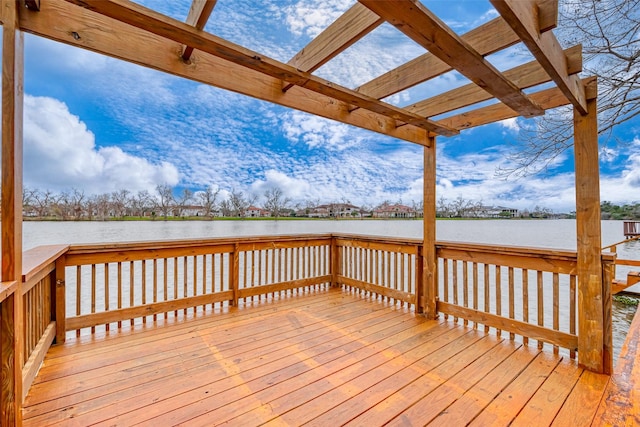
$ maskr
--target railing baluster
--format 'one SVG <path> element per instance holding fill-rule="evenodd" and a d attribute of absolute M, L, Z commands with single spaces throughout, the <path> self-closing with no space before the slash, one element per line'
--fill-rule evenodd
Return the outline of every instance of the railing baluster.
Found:
<path fill-rule="evenodd" d="M 479 280 L 478 271 L 478 265 L 477 261 L 472 263 L 473 269 L 472 268 L 473 286 L 473 309 L 476 310 L 478 309 L 478 278 Z M 477 330 L 477 323 L 479 322 L 473 322 L 474 323 L 473 328 Z"/>
<path fill-rule="evenodd" d="M 453 296 L 453 303 L 458 306 L 458 260 L 454 259 L 453 261 L 452 270 L 453 278 L 452 276 L 452 280 L 453 290 L 452 288 Z M 458 317 L 454 315 L 454 322 L 458 322 Z"/>
<path fill-rule="evenodd" d="M 118 309 L 122 309 L 122 296 L 123 292 L 122 283 L 122 263 L 118 261 L 117 266 L 117 282 L 118 280 L 117 286 L 118 284 L 117 291 L 117 303 Z M 122 328 L 122 322 L 118 320 L 118 328 Z"/>
<path fill-rule="evenodd" d="M 105 300 L 104 304 L 106 313 L 110 310 L 110 294 L 109 290 L 110 286 L 109 273 L 109 264 L 104 262 L 104 294 Z M 110 331 L 110 325 L 108 322 L 105 326 L 106 331 Z"/>
<path fill-rule="evenodd" d="M 559 330 L 559 273 L 553 273 L 553 329 L 557 331 Z M 553 349 L 554 354 L 558 354 L 560 348 L 554 344 Z"/>
<path fill-rule="evenodd" d="M 141 301 L 143 305 L 146 305 L 146 294 L 147 290 L 146 283 L 146 260 L 142 260 L 141 263 L 141 282 L 142 287 L 141 296 Z M 146 316 L 143 316 L 142 319 L 143 323 L 146 323 Z"/>
<path fill-rule="evenodd" d="M 463 272 L 463 306 L 468 308 L 469 304 L 468 294 L 469 290 L 468 283 L 469 279 L 468 272 L 468 263 L 464 261 L 462 262 Z M 465 327 L 468 326 L 468 320 L 464 318 L 463 324 Z"/>
<path fill-rule="evenodd" d="M 130 278 L 129 282 L 130 286 L 130 292 L 129 296 L 130 298 L 129 307 L 133 307 L 135 303 L 134 299 L 135 293 L 134 294 L 135 278 L 135 266 L 134 261 L 130 261 L 129 264 L 129 274 Z M 134 318 L 130 319 L 130 325 L 133 326 L 134 324 Z"/>
<path fill-rule="evenodd" d="M 496 293 L 495 291 L 496 299 L 496 315 L 500 316 L 502 313 L 502 301 L 501 278 L 501 265 L 495 265 L 495 283 Z M 501 337 L 502 329 L 496 329 L 496 333 L 498 337 Z"/>
<path fill-rule="evenodd" d="M 529 286 L 528 275 L 529 273 L 527 269 L 522 269 L 522 288 L 523 310 L 523 320 L 525 323 L 529 323 Z M 528 345 L 529 338 L 524 335 L 523 340 L 524 345 Z"/>
<path fill-rule="evenodd" d="M 543 271 L 537 271 L 537 301 L 538 309 L 537 318 L 539 326 L 544 326 L 544 304 Z M 543 342 L 540 340 L 538 340 L 538 349 L 543 349 Z"/>
<path fill-rule="evenodd" d="M 576 333 L 576 287 L 577 278 L 574 274 L 570 275 L 569 298 L 569 331 L 572 335 Z M 570 358 L 575 359 L 576 355 L 575 349 L 570 349 Z"/>
<path fill-rule="evenodd" d="M 449 260 L 445 258 L 444 260 L 443 258 L 443 281 L 444 287 L 443 285 L 444 301 L 446 302 L 450 302 L 449 295 Z M 449 317 L 447 313 L 445 313 L 444 317 L 447 321 Z"/>
<path fill-rule="evenodd" d="M 489 265 L 485 263 L 483 264 L 484 286 L 484 310 L 486 313 L 490 313 L 490 298 L 491 294 L 490 289 L 490 272 Z M 489 326 L 485 324 L 484 329 L 485 333 L 489 331 Z"/>
<path fill-rule="evenodd" d="M 515 316 L 515 303 L 514 299 L 515 295 L 514 286 L 514 268 L 509 266 L 508 271 L 508 288 L 509 296 L 508 294 L 509 308 L 509 318 L 514 320 Z M 514 340 L 516 335 L 512 332 L 509 333 L 510 340 Z"/>

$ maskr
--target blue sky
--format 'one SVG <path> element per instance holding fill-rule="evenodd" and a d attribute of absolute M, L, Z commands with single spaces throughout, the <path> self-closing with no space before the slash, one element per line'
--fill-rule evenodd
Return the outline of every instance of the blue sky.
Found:
<path fill-rule="evenodd" d="M 92 194 L 123 189 L 154 192 L 156 185 L 165 183 L 178 188 L 202 189 L 213 184 L 224 194 L 234 189 L 258 196 L 258 204 L 267 188 L 278 186 L 295 202 L 312 201 L 327 202 L 348 200 L 355 204 L 373 206 L 385 200 L 413 203 L 422 198 L 422 147 L 161 73 L 26 34 L 25 41 L 25 186 L 59 192 L 76 187 Z M 570 151 L 559 158 L 545 175 L 506 180 L 495 175 L 498 168 L 509 167 L 508 155 L 524 121 L 518 119 L 465 131 L 453 138 L 438 137 L 437 197 L 451 200 L 461 197 L 491 205 L 499 205 L 531 210 L 538 205 L 560 212 L 574 211 L 573 159 Z M 285 63 L 355 1 L 344 0 L 263 0 L 219 0 L 205 30 Z M 386 23 L 315 73 L 349 87 L 355 87 L 425 52 Z M 619 203 L 640 201 L 640 125 L 637 120 L 618 128 L 601 156 L 601 199 Z M 498 15 L 486 0 L 423 2 L 460 35 Z M 411 90 L 391 96 L 387 102 L 403 106 L 466 83 L 459 75 L 450 73 Z M 154 1 L 141 2 L 176 19 L 185 20 L 191 1 Z M 488 58 L 498 69 L 508 69 L 529 59 L 520 47 L 515 47 Z"/>

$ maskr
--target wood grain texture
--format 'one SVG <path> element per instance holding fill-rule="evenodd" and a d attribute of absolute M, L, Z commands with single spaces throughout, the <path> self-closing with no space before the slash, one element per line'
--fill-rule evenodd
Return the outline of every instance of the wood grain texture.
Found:
<path fill-rule="evenodd" d="M 616 362 L 615 369 L 606 388 L 602 401 L 599 406 L 593 425 L 598 426 L 623 426 L 640 425 L 640 360 L 638 356 L 640 349 L 640 314 L 636 313 L 628 332 L 619 357 Z"/>
<path fill-rule="evenodd" d="M 0 228 L 2 233 L 0 281 L 5 282 L 17 281 L 15 293 L 3 301 L 0 311 L 0 368 L 2 381 L 0 385 L 0 424 L 4 426 L 21 426 L 22 414 L 21 410 L 22 396 L 22 368 L 24 361 L 23 305 L 21 277 L 22 273 L 22 212 L 23 168 L 23 118 L 24 74 L 24 35 L 18 28 L 18 1 L 2 1 L 0 15 L 3 23 L 2 58 L 2 103 L 1 198 Z"/>
<path fill-rule="evenodd" d="M 389 0 L 384 2 L 373 0 L 358 0 L 363 4 L 382 17 L 414 41 L 445 62 L 480 87 L 521 115 L 528 117 L 542 115 L 545 111 L 531 99 L 492 65 L 479 53 L 425 7 L 420 3 L 410 0 Z"/>
<path fill-rule="evenodd" d="M 303 71 L 205 32 L 199 31 L 186 24 L 125 0 L 66 0 L 70 2 L 135 27 L 146 30 L 163 38 L 189 46 L 219 58 L 279 80 L 300 86 L 318 94 L 392 118 L 438 134 L 450 136 L 457 134 L 456 131 L 404 110 L 315 76 Z"/>
<path fill-rule="evenodd" d="M 578 352 L 579 362 L 588 369 L 598 372 L 611 372 L 611 366 L 604 363 L 608 361 L 605 345 L 609 340 L 605 335 L 604 315 L 609 309 L 605 309 L 604 304 L 611 304 L 610 300 L 604 301 L 601 253 L 600 191 L 599 180 L 599 159 L 597 120 L 597 101 L 593 99 L 586 102 L 589 114 L 583 115 L 576 108 L 574 114 L 574 144 L 576 203 L 576 213 L 578 265 L 578 328 L 579 344 Z"/>
<path fill-rule="evenodd" d="M 328 96 L 318 94 L 297 86 L 283 94 L 282 81 L 213 56 L 201 51 L 194 52 L 189 65 L 181 59 L 182 45 L 125 24 L 116 22 L 78 7 L 71 7 L 63 0 L 49 0 L 42 4 L 41 13 L 21 14 L 20 28 L 24 31 L 127 61 L 207 84 L 320 116 L 420 144 L 424 141 L 425 131 L 412 125 L 397 127 L 396 120 L 362 109 L 349 113 L 349 106 Z M 118 41 L 122 38 L 129 40 L 132 46 L 145 46 L 145 48 L 132 50 Z M 79 39 L 72 37 L 73 32 L 80 35 Z"/>
<path fill-rule="evenodd" d="M 567 60 L 557 39 L 551 31 L 541 33 L 538 19 L 537 6 L 536 0 L 491 0 L 492 4 L 504 19 L 508 22 L 537 60 L 544 68 L 554 81 L 560 90 L 581 114 L 587 114 L 588 110 L 586 98 L 585 89 L 577 75 L 569 75 Z"/>
<path fill-rule="evenodd" d="M 246 303 L 189 319 L 109 333 L 100 336 L 71 338 L 66 344 L 51 348 L 25 402 L 25 426 L 45 425 L 134 424 L 172 425 L 183 423 L 192 426 L 209 425 L 214 418 L 219 425 L 301 425 L 378 425 L 384 422 L 415 424 L 432 420 L 433 425 L 454 425 L 483 420 L 505 423 L 524 422 L 534 417 L 560 420 L 570 412 L 574 421 L 577 411 L 583 426 L 591 421 L 608 377 L 584 372 L 576 364 L 563 362 L 562 357 L 506 340 L 451 322 L 430 321 L 408 309 L 346 289 L 327 288 L 317 291 L 275 299 Z"/>
<path fill-rule="evenodd" d="M 287 64 L 306 72 L 313 72 L 367 34 L 383 22 L 381 18 L 359 3 L 356 3 L 296 54 Z"/>
<path fill-rule="evenodd" d="M 358 87 L 358 91 L 376 98 L 381 99 L 436 77 L 452 70 L 451 66 L 431 53 L 426 53 Z M 519 39 L 508 24 L 503 19 L 499 17 L 472 30 L 462 35 L 462 39 L 482 55 L 487 55 L 493 53 L 517 43 Z"/>
<path fill-rule="evenodd" d="M 430 98 L 405 107 L 408 110 L 427 117 L 432 117 L 488 100 L 492 98 L 487 91 L 475 84 L 470 84 L 443 93 Z M 537 61 L 533 61 L 503 72 L 504 76 L 515 84 L 518 88 L 523 89 L 529 88 L 550 81 L 550 77 Z M 582 47 L 579 45 L 565 50 L 564 52 L 570 65 L 570 74 L 580 73 L 582 66 Z"/>

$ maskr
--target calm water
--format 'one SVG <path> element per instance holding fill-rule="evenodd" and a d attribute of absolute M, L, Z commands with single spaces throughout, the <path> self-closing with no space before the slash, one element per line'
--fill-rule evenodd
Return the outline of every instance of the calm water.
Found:
<path fill-rule="evenodd" d="M 42 244 L 111 242 L 221 237 L 260 235 L 275 235 L 338 232 L 422 239 L 422 220 L 403 220 L 397 221 L 383 220 L 241 221 L 215 221 L 151 221 L 127 222 L 24 222 L 23 245 L 25 250 Z M 455 220 L 437 221 L 437 239 L 442 240 L 510 245 L 543 247 L 573 250 L 576 246 L 575 220 Z M 624 239 L 622 221 L 602 221 L 603 247 Z"/>
<path fill-rule="evenodd" d="M 215 221 L 152 221 L 130 222 L 24 222 L 23 245 L 25 250 L 39 245 L 160 240 L 265 235 L 277 235 L 337 232 L 422 239 L 422 220 L 390 221 L 386 220 L 240 221 Z M 449 220 L 436 222 L 437 240 L 472 242 L 501 245 L 513 245 L 575 250 L 576 244 L 575 220 Z M 614 349 L 618 355 L 636 308 L 614 302 Z M 602 245 L 606 246 L 624 240 L 622 221 L 602 221 Z M 622 244 L 618 249 L 619 258 L 640 259 L 640 241 Z M 618 278 L 624 278 L 626 270 L 618 268 Z M 640 292 L 640 285 L 636 285 L 634 290 Z"/>

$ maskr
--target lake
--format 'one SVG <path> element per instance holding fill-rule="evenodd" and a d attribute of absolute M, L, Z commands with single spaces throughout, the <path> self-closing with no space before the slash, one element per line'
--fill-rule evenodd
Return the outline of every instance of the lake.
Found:
<path fill-rule="evenodd" d="M 161 240 L 264 235 L 276 235 L 322 233 L 347 233 L 422 239 L 422 220 L 256 220 L 234 221 L 224 220 L 202 221 L 159 221 L 64 222 L 26 221 L 23 227 L 23 245 L 25 250 L 39 245 Z M 437 240 L 457 241 L 501 245 L 509 245 L 576 250 L 576 220 L 439 220 L 436 224 Z M 635 311 L 635 307 L 614 302 L 613 312 L 614 332 L 614 354 L 618 355 Z M 606 246 L 624 240 L 622 221 L 602 221 L 602 245 Z M 640 259 L 640 241 L 626 242 L 618 248 L 618 256 L 627 259 Z M 619 267 L 618 278 L 623 278 L 627 271 Z M 640 293 L 640 284 L 633 288 Z"/>

